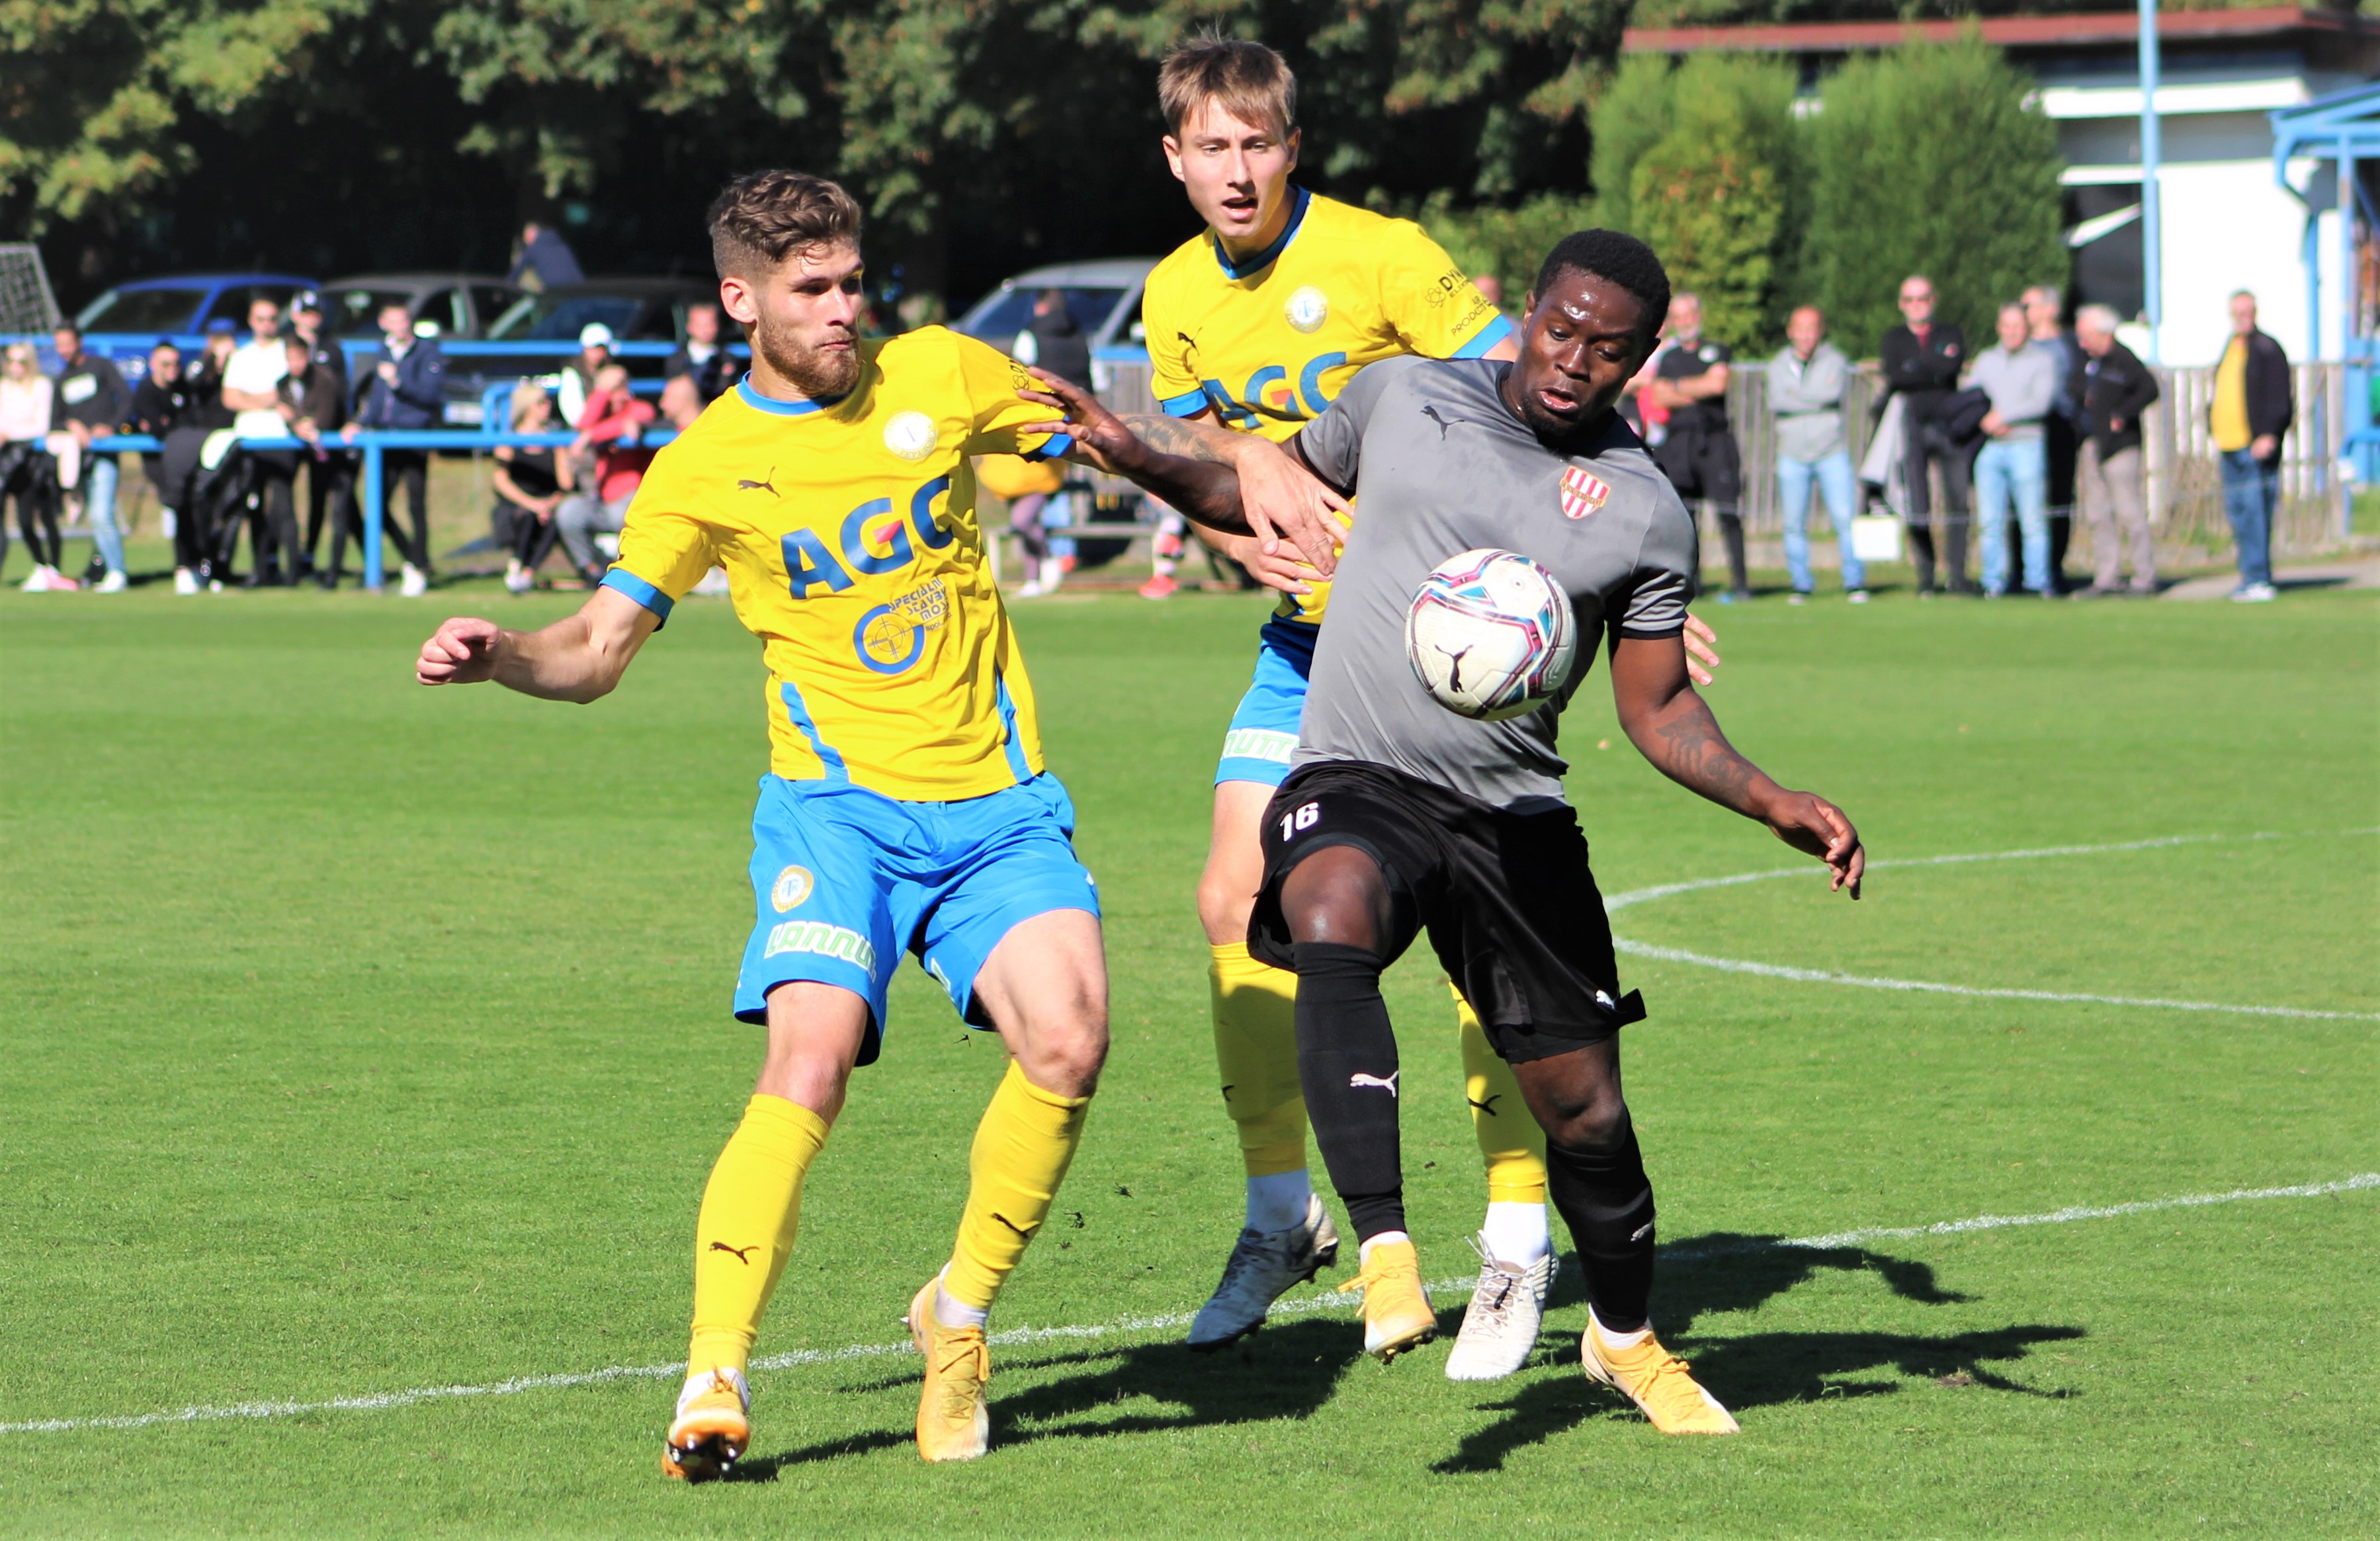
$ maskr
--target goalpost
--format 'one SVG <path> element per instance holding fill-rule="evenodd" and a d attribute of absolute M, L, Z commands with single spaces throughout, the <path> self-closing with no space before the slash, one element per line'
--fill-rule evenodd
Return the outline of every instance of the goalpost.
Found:
<path fill-rule="evenodd" d="M 29 243 L 0 244 L 0 335 L 46 332 L 57 325 L 62 318 L 37 247 Z"/>

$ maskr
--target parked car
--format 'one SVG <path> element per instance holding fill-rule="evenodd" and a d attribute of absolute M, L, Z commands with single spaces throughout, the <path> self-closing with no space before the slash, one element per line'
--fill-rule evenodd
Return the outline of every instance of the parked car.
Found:
<path fill-rule="evenodd" d="M 1142 349 L 1146 346 L 1140 320 L 1141 297 L 1147 275 L 1157 265 L 1154 258 L 1125 258 L 1049 265 L 1013 276 L 978 300 L 953 324 L 955 329 L 1009 351 L 1015 337 L 1028 327 L 1038 292 L 1054 287 L 1063 292 L 1069 312 L 1088 339 L 1096 356 L 1101 349 Z"/>
<path fill-rule="evenodd" d="M 367 338 L 378 336 L 377 316 L 389 304 L 404 304 L 420 335 L 465 340 L 482 338 L 496 321 L 527 297 L 525 292 L 500 277 L 456 273 L 405 273 L 355 275 L 323 284 L 320 291 L 331 334 L 346 338 Z"/>
<path fill-rule="evenodd" d="M 451 356 L 446 375 L 444 422 L 455 426 L 478 426 L 485 416 L 484 402 L 491 388 L 528 378 L 552 378 L 576 349 L 576 339 L 587 325 L 600 323 L 610 329 L 616 342 L 676 344 L 684 340 L 686 310 L 698 301 L 717 301 L 717 286 L 711 280 L 691 277 L 623 277 L 593 280 L 522 296 L 489 324 L 484 341 L 507 343 L 552 342 L 559 345 L 552 354 L 512 357 Z M 621 361 L 634 377 L 658 380 L 662 373 L 664 356 L 624 356 Z"/>
<path fill-rule="evenodd" d="M 285 309 L 296 292 L 318 287 L 315 279 L 285 274 L 249 273 L 185 275 L 131 281 L 108 289 L 84 307 L 75 318 L 92 351 L 115 361 L 128 379 L 137 380 L 145 374 L 147 352 L 161 336 L 189 340 L 202 335 L 208 323 L 224 317 L 244 326 L 249 306 L 255 298 L 268 298 Z"/>

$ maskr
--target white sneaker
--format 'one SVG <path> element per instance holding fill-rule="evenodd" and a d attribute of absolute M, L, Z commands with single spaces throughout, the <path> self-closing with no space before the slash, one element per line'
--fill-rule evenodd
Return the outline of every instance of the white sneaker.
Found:
<path fill-rule="evenodd" d="M 1318 1197 L 1310 1195 L 1305 1222 L 1276 1231 L 1242 1230 L 1217 1289 L 1193 1321 L 1186 1343 L 1195 1351 L 1215 1351 L 1259 1328 L 1272 1302 L 1298 1283 L 1312 1279 L 1318 1269 L 1335 1265 L 1340 1240 Z"/>
<path fill-rule="evenodd" d="M 128 587 L 128 575 L 121 569 L 110 569 L 92 592 L 100 593 L 114 593 L 125 592 Z"/>
<path fill-rule="evenodd" d="M 27 593 L 45 593 L 50 590 L 54 569 L 44 564 L 36 566 L 20 586 L 20 592 Z"/>
<path fill-rule="evenodd" d="M 2277 590 L 2270 583 L 2256 583 L 2243 586 L 2229 596 L 2232 601 L 2238 603 L 2256 603 L 2272 602 L 2277 598 Z"/>
<path fill-rule="evenodd" d="M 419 597 L 426 593 L 427 588 L 426 575 L 411 563 L 406 563 L 402 570 L 401 594 L 405 597 Z"/>
<path fill-rule="evenodd" d="M 531 592 L 535 586 L 534 574 L 516 565 L 504 580 L 505 588 L 515 595 Z"/>
<path fill-rule="evenodd" d="M 1017 598 L 1022 599 L 1030 599 L 1038 597 L 1045 592 L 1038 579 L 1026 581 L 1017 591 Z"/>
<path fill-rule="evenodd" d="M 1847 594 L 1847 601 L 1852 604 L 1862 605 L 1868 603 L 1870 596 L 1868 591 L 1862 589 L 1851 590 Z"/>
<path fill-rule="evenodd" d="M 188 568 L 176 568 L 174 578 L 175 593 L 179 595 L 195 595 L 200 591 L 195 573 Z"/>
<path fill-rule="evenodd" d="M 1447 1378 L 1457 1381 L 1487 1381 L 1501 1378 L 1524 1366 L 1536 1344 L 1557 1263 L 1551 1252 L 1526 1267 L 1496 1259 L 1486 1249 L 1484 1236 L 1472 1243 L 1482 1258 L 1481 1269 L 1460 1332 L 1445 1366 Z"/>

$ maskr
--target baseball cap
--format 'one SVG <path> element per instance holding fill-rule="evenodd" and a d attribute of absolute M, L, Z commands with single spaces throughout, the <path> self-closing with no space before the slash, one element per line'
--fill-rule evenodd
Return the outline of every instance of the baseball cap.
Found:
<path fill-rule="evenodd" d="M 582 349 L 597 347 L 610 347 L 614 340 L 613 331 L 605 324 L 600 322 L 588 324 L 578 334 L 578 343 Z"/>
<path fill-rule="evenodd" d="M 210 335 L 236 335 L 238 330 L 237 324 L 229 317 L 215 317 L 207 324 L 206 332 Z"/>
<path fill-rule="evenodd" d="M 293 312 L 305 312 L 320 313 L 322 309 L 318 292 L 310 289 L 300 291 L 292 298 L 290 309 Z"/>

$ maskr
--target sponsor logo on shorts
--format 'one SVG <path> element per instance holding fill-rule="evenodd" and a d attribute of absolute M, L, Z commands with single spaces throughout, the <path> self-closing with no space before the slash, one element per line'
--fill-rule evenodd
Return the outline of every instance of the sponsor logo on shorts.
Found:
<path fill-rule="evenodd" d="M 1562 511 L 1567 518 L 1575 520 L 1588 517 L 1605 505 L 1610 494 L 1610 488 L 1597 477 L 1579 467 L 1565 468 L 1560 482 L 1560 501 Z"/>
<path fill-rule="evenodd" d="M 1252 758 L 1287 764 L 1291 762 L 1297 740 L 1296 733 L 1254 728 L 1234 728 L 1227 733 L 1223 752 L 1226 758 Z"/>
<path fill-rule="evenodd" d="M 771 888 L 771 901 L 776 911 L 781 913 L 798 908 L 814 891 L 815 884 L 813 874 L 801 865 L 788 865 L 778 875 Z"/>
<path fill-rule="evenodd" d="M 923 460 L 933 452 L 939 438 L 934 421 L 920 411 L 908 410 L 895 413 L 886 423 L 881 435 L 886 447 L 898 458 L 910 461 Z"/>
<path fill-rule="evenodd" d="M 1329 315 L 1329 304 L 1326 295 L 1318 288 L 1309 286 L 1297 288 L 1289 298 L 1284 306 L 1284 316 L 1290 325 L 1300 333 L 1312 334 L 1323 325 Z"/>
<path fill-rule="evenodd" d="M 820 922 L 783 922 L 771 929 L 763 955 L 770 958 L 788 953 L 805 953 L 841 960 L 857 965 L 873 979 L 876 956 L 872 944 L 854 930 Z"/>

